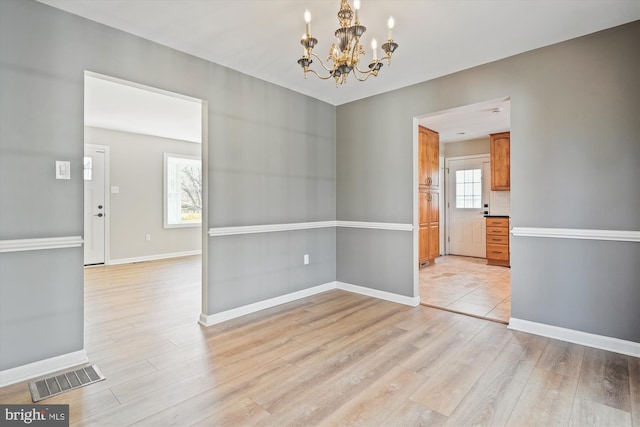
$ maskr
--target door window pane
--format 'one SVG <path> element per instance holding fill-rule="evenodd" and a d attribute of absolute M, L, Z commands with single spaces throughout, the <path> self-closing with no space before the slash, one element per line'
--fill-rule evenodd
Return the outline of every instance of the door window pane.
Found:
<path fill-rule="evenodd" d="M 456 171 L 456 208 L 463 209 L 470 208 L 477 209 L 481 208 L 482 190 L 482 178 L 481 169 L 468 169 L 466 170 L 460 170 Z"/>
<path fill-rule="evenodd" d="M 86 156 L 83 159 L 83 176 L 85 181 L 91 181 L 92 179 L 92 157 Z"/>

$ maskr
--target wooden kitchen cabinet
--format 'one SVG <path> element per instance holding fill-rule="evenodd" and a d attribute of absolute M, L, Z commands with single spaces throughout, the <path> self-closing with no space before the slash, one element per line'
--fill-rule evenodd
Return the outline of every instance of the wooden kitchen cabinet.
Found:
<path fill-rule="evenodd" d="M 509 217 L 486 217 L 486 250 L 487 264 L 508 267 L 510 266 L 509 224 Z"/>
<path fill-rule="evenodd" d="M 439 134 L 427 128 L 419 126 L 419 144 L 418 148 L 419 156 L 419 185 L 435 191 L 440 191 L 440 176 L 439 171 L 440 167 L 439 158 Z"/>
<path fill-rule="evenodd" d="M 419 195 L 419 266 L 433 265 L 434 259 L 440 255 L 439 243 L 440 239 L 439 222 L 440 213 L 439 200 L 440 193 L 439 164 L 439 134 L 429 129 L 419 126 L 419 133 L 418 155 Z"/>
<path fill-rule="evenodd" d="M 490 134 L 490 154 L 491 176 L 491 191 L 510 191 L 510 132 L 502 132 L 504 133 Z"/>

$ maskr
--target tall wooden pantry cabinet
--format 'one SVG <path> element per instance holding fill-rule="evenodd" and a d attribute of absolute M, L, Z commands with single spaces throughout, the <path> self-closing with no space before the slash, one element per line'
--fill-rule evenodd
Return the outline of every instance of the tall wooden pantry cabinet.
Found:
<path fill-rule="evenodd" d="M 418 155 L 419 161 L 418 169 L 419 181 L 419 266 L 433 265 L 435 257 L 440 256 L 440 249 L 439 245 L 440 239 L 439 224 L 440 214 L 439 197 L 441 189 L 439 176 L 439 133 L 419 125 Z"/>

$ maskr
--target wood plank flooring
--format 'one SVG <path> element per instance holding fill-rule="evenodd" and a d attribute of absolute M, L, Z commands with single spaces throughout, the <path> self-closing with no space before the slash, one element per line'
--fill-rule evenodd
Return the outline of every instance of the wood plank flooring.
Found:
<path fill-rule="evenodd" d="M 434 307 L 497 321 L 505 324 L 509 322 L 511 311 L 510 287 L 511 283 L 510 268 L 487 265 L 486 259 L 449 255 L 436 258 L 434 264 L 419 270 L 419 293 L 423 304 Z"/>
<path fill-rule="evenodd" d="M 342 291 L 331 291 L 206 328 L 196 324 L 200 309 L 200 258 L 185 258 L 129 265 L 89 268 L 85 270 L 85 343 L 91 362 L 96 363 L 108 379 L 41 402 L 70 404 L 71 426 L 330 426 L 345 425 L 376 426 L 640 426 L 640 359 L 509 330 L 502 324 L 423 306 L 413 308 Z M 26 382 L 0 389 L 1 403 L 31 403 Z"/>

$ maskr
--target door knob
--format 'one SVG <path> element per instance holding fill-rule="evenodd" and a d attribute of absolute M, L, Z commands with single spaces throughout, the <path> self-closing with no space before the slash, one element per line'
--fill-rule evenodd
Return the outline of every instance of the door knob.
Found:
<path fill-rule="evenodd" d="M 103 217 L 103 213 L 99 213 L 95 215 L 93 215 L 99 217 Z"/>

